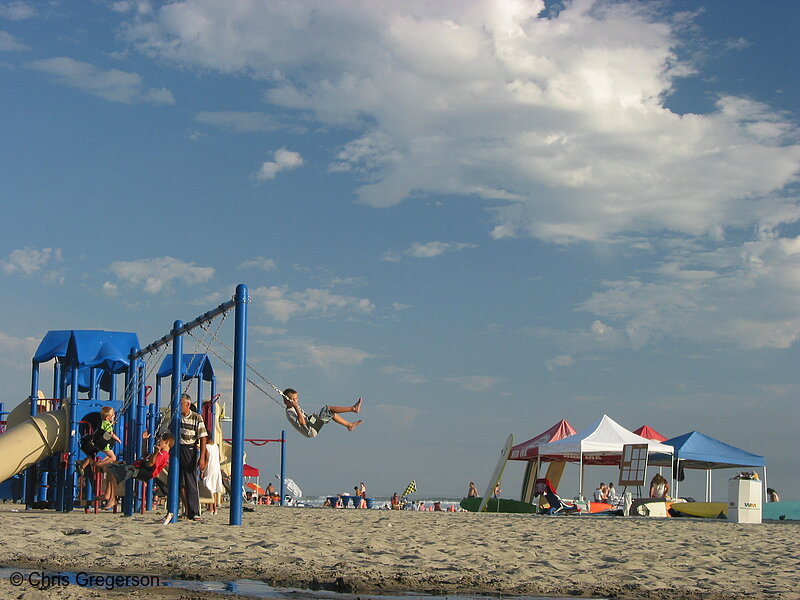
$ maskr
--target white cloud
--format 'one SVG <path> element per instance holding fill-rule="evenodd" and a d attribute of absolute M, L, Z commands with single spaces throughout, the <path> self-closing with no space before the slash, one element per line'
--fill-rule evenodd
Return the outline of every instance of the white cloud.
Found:
<path fill-rule="evenodd" d="M 9 275 L 18 273 L 29 276 L 39 272 L 52 263 L 59 263 L 62 259 L 62 250 L 49 248 L 27 248 L 12 251 L 6 260 L 0 259 L 0 268 L 5 273 Z"/>
<path fill-rule="evenodd" d="M 401 252 L 387 251 L 383 256 L 383 260 L 391 262 L 399 262 L 403 257 L 416 258 L 432 258 L 444 254 L 477 247 L 475 244 L 451 242 L 432 241 L 427 243 L 415 242 L 412 246 Z"/>
<path fill-rule="evenodd" d="M 163 6 L 152 18 L 138 20 L 127 29 L 128 38 L 145 53 L 192 67 L 251 76 L 267 83 L 266 101 L 305 113 L 324 125 L 347 124 L 357 132 L 330 164 L 331 171 L 351 171 L 365 177 L 358 199 L 373 206 L 390 206 L 418 194 L 451 194 L 484 198 L 493 208 L 495 238 L 528 235 L 555 242 L 615 240 L 629 232 L 673 232 L 696 235 L 755 224 L 767 212 L 779 211 L 788 201 L 770 193 L 795 181 L 800 157 L 796 127 L 787 116 L 751 100 L 722 96 L 711 114 L 674 114 L 663 102 L 694 66 L 680 63 L 675 55 L 689 29 L 658 17 L 656 4 L 583 0 L 566 3 L 556 16 L 540 16 L 544 1 L 478 0 L 471 2 L 328 2 L 231 4 L 206 0 L 188 0 Z M 259 176 L 273 178 L 280 163 L 268 162 Z"/>
<path fill-rule="evenodd" d="M 468 391 L 484 393 L 492 390 L 500 383 L 501 379 L 491 376 L 466 376 L 462 377 L 452 377 L 442 378 L 442 381 L 457 385 L 461 388 Z"/>
<path fill-rule="evenodd" d="M 145 89 L 141 76 L 136 73 L 126 72 L 115 69 L 103 70 L 89 63 L 78 61 L 68 57 L 57 57 L 30 62 L 29 67 L 52 76 L 56 82 L 100 97 L 110 101 L 123 103 L 146 102 L 157 104 L 175 104 L 175 99 L 168 89 Z"/>
<path fill-rule="evenodd" d="M 0 30 L 0 51 L 23 51 L 30 50 L 30 47 L 20 42 L 12 35 L 7 32 Z"/>
<path fill-rule="evenodd" d="M 308 359 L 311 364 L 325 369 L 329 369 L 336 366 L 350 366 L 359 365 L 372 356 L 370 353 L 354 348 L 345 346 L 337 346 L 310 344 L 305 349 L 308 355 Z"/>
<path fill-rule="evenodd" d="M 164 290 L 174 281 L 181 281 L 188 285 L 208 282 L 213 277 L 215 270 L 211 267 L 199 267 L 191 263 L 167 256 L 159 258 L 145 259 L 134 261 L 118 261 L 111 264 L 110 269 L 118 278 L 128 284 L 139 286 L 146 292 L 150 294 L 157 294 Z"/>
<path fill-rule="evenodd" d="M 277 264 L 275 260 L 263 257 L 255 257 L 253 258 L 242 262 L 239 266 L 240 269 L 257 268 L 266 271 L 271 271 L 277 269 Z"/>
<path fill-rule="evenodd" d="M 384 374 L 393 378 L 400 382 L 410 384 L 421 384 L 428 383 L 430 379 L 419 375 L 412 369 L 405 367 L 399 367 L 390 365 L 379 368 L 379 371 Z"/>
<path fill-rule="evenodd" d="M 553 371 L 560 367 L 565 367 L 570 366 L 576 362 L 570 355 L 559 355 L 546 360 L 545 363 L 546 367 L 549 371 Z"/>
<path fill-rule="evenodd" d="M 274 161 L 270 161 L 262 163 L 261 167 L 256 174 L 256 178 L 260 181 L 274 179 L 278 173 L 285 170 L 289 170 L 297 168 L 303 165 L 304 161 L 299 153 L 287 150 L 286 148 L 282 148 L 274 152 Z"/>
<path fill-rule="evenodd" d="M 102 292 L 106 295 L 110 297 L 116 297 L 120 295 L 120 292 L 117 285 L 112 282 L 107 281 L 103 283 L 102 288 Z"/>
<path fill-rule="evenodd" d="M 13 1 L 0 4 L 0 17 L 15 21 L 25 20 L 36 15 L 36 11 L 31 3 L 22 1 Z"/>
<path fill-rule="evenodd" d="M 0 331 L 0 364 L 16 369 L 30 369 L 32 359 L 40 341 L 32 337 L 18 338 Z"/>
<path fill-rule="evenodd" d="M 260 112 L 224 111 L 204 111 L 197 113 L 195 118 L 198 122 L 215 126 L 224 129 L 238 133 L 265 132 L 271 132 L 287 127 L 269 114 Z"/>
<path fill-rule="evenodd" d="M 258 305 L 269 315 L 278 321 L 285 322 L 293 317 L 306 316 L 320 317 L 352 313 L 371 314 L 374 309 L 373 303 L 367 299 L 335 294 L 328 290 L 310 288 L 300 292 L 290 292 L 287 286 L 273 286 L 271 287 L 261 287 L 251 290 L 250 294 L 253 302 Z"/>

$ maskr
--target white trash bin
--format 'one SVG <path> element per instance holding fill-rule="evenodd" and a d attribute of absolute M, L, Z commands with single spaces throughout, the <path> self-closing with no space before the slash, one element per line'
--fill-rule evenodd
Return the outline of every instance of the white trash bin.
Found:
<path fill-rule="evenodd" d="M 747 479 L 736 477 L 729 480 L 728 521 L 740 523 L 762 523 L 762 481 L 755 479 Z"/>

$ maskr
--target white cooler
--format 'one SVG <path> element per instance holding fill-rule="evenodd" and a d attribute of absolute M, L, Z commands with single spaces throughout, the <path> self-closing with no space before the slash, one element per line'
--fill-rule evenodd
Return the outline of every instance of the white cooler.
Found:
<path fill-rule="evenodd" d="M 742 523 L 762 523 L 762 484 L 761 480 L 732 478 L 729 483 L 728 520 L 733 522 Z"/>

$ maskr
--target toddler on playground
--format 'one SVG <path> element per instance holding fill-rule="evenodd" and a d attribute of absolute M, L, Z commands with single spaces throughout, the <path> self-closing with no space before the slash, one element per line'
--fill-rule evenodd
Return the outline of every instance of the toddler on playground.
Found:
<path fill-rule="evenodd" d="M 108 484 L 105 495 L 106 505 L 106 510 L 112 510 L 116 505 L 117 485 L 132 477 L 143 481 L 153 480 L 168 464 L 170 450 L 174 444 L 174 438 L 171 433 L 166 432 L 161 435 L 156 443 L 154 450 L 146 459 L 136 461 L 131 465 L 113 462 L 106 465 L 105 470 L 108 476 Z M 149 433 L 145 431 L 143 439 L 149 438 Z"/>
<path fill-rule="evenodd" d="M 106 455 L 98 464 L 99 467 L 116 461 L 116 456 L 110 445 L 111 440 L 121 444 L 120 438 L 113 433 L 113 426 L 115 418 L 115 411 L 113 407 L 109 406 L 103 406 L 100 411 L 101 419 L 100 427 L 92 434 L 84 436 L 81 440 L 81 449 L 87 456 L 76 465 L 78 470 L 82 475 L 84 470 L 100 451 Z"/>
<path fill-rule="evenodd" d="M 323 425 L 331 420 L 345 427 L 351 431 L 364 422 L 360 420 L 351 423 L 339 415 L 342 413 L 359 413 L 363 401 L 360 397 L 353 406 L 325 406 L 316 413 L 307 415 L 299 406 L 299 395 L 297 391 L 288 387 L 282 394 L 286 409 L 286 417 L 296 430 L 308 438 L 316 437 Z"/>

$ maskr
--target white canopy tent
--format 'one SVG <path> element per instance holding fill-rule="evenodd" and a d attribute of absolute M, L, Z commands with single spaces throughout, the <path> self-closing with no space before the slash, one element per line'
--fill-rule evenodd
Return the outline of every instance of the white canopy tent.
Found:
<path fill-rule="evenodd" d="M 560 461 L 580 463 L 579 495 L 583 497 L 584 464 L 611 465 L 619 464 L 624 444 L 647 444 L 649 453 L 663 453 L 671 455 L 675 452 L 673 447 L 638 435 L 626 429 L 604 414 L 599 420 L 580 432 L 557 441 L 545 444 L 539 447 L 539 456 L 542 461 Z"/>

